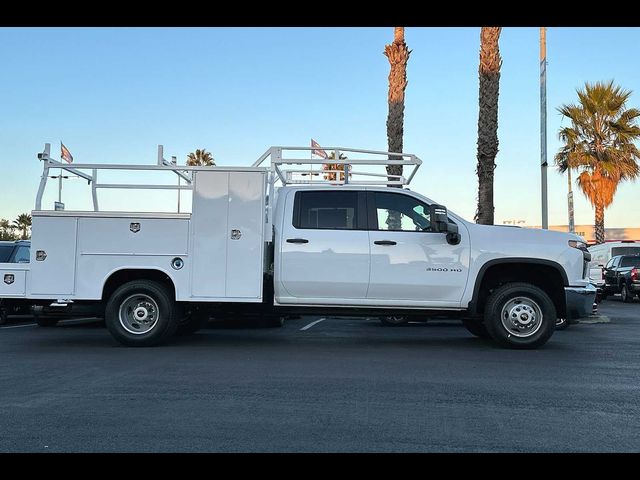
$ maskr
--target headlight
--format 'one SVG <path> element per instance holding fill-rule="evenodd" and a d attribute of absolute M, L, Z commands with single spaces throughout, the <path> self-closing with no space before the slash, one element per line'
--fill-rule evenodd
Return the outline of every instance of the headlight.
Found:
<path fill-rule="evenodd" d="M 575 248 L 582 250 L 587 250 L 587 244 L 584 242 L 576 240 L 569 240 L 568 243 L 569 246 Z"/>

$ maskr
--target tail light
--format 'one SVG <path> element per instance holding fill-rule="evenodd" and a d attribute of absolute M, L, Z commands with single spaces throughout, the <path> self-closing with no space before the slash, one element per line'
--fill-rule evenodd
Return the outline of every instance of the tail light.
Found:
<path fill-rule="evenodd" d="M 631 271 L 631 278 L 633 281 L 637 281 L 638 277 L 638 272 L 637 268 L 634 267 Z"/>

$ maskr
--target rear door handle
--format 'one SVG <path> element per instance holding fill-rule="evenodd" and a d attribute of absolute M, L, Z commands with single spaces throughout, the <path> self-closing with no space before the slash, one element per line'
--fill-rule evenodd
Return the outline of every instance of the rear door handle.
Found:
<path fill-rule="evenodd" d="M 293 243 L 302 244 L 310 242 L 306 239 L 298 238 L 291 238 L 286 240 L 287 243 Z"/>
<path fill-rule="evenodd" d="M 378 240 L 373 242 L 375 243 L 373 244 L 380 245 L 396 245 L 397 243 L 398 242 L 387 240 Z"/>

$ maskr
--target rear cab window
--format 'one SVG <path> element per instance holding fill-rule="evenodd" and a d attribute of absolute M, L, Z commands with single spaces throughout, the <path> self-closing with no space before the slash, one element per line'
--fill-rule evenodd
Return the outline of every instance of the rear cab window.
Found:
<path fill-rule="evenodd" d="M 5 263 L 9 262 L 9 260 L 13 251 L 14 247 L 13 245 L 0 245 L 0 263 Z"/>
<path fill-rule="evenodd" d="M 326 191 L 299 191 L 295 193 L 294 205 L 293 226 L 297 229 L 319 229 L 342 230 L 366 230 L 366 225 L 364 192 L 354 191 L 342 191 L 328 190 Z"/>
<path fill-rule="evenodd" d="M 620 266 L 623 267 L 633 267 L 640 268 L 640 256 L 628 256 L 626 257 L 622 257 Z"/>

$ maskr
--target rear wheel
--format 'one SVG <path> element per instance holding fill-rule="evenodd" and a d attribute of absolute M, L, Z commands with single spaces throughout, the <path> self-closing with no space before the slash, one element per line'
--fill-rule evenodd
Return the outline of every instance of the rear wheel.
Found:
<path fill-rule="evenodd" d="M 491 338 L 483 322 L 476 320 L 467 319 L 463 319 L 462 322 L 466 329 L 472 334 L 477 337 L 482 338 Z"/>
<path fill-rule="evenodd" d="M 621 290 L 621 298 L 623 302 L 628 303 L 632 301 L 633 299 L 633 295 L 629 293 L 628 289 L 626 285 L 627 284 L 623 284 Z"/>
<path fill-rule="evenodd" d="M 404 316 L 385 316 L 380 318 L 381 323 L 386 326 L 400 326 L 408 324 L 409 320 L 408 317 Z"/>
<path fill-rule="evenodd" d="M 546 293 L 540 288 L 528 283 L 510 283 L 497 288 L 489 297 L 485 310 L 485 325 L 490 336 L 500 345 L 508 348 L 529 349 L 536 348 L 546 343 L 555 330 L 557 316 L 554 304 Z"/>
<path fill-rule="evenodd" d="M 153 346 L 161 344 L 174 334 L 179 325 L 179 309 L 167 287 L 158 282 L 146 280 L 135 280 L 121 286 L 110 296 L 105 309 L 105 322 L 110 333 L 120 343 L 127 346 Z"/>

